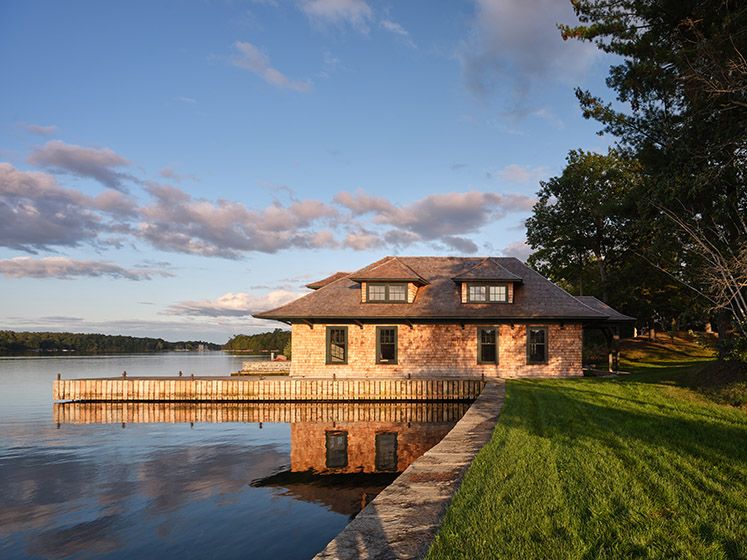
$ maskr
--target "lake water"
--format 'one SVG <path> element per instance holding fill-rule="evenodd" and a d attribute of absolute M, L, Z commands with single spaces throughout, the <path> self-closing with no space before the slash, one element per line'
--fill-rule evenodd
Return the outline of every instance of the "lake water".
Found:
<path fill-rule="evenodd" d="M 224 375 L 239 368 L 246 357 L 209 352 L 117 356 L 0 358 L 0 559 L 25 558 L 231 558 L 274 559 L 309 558 L 322 549 L 363 507 L 417 457 L 439 441 L 467 409 L 467 404 L 209 404 L 167 403 L 69 404 L 52 406 L 51 385 L 58 372 L 65 378 L 128 375 L 174 375 L 181 370 L 186 375 Z"/>

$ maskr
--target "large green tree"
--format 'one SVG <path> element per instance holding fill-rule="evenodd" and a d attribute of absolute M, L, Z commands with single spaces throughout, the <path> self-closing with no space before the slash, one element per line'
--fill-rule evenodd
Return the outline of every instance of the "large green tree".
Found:
<path fill-rule="evenodd" d="M 618 94 L 614 105 L 588 91 L 576 90 L 585 116 L 601 122 L 604 131 L 617 137 L 619 149 L 641 164 L 644 189 L 638 199 L 638 228 L 650 249 L 646 260 L 709 300 L 713 308 L 725 312 L 742 338 L 747 337 L 747 86 L 747 4 L 742 0 L 571 0 L 581 25 L 560 27 L 564 37 L 594 42 L 601 49 L 622 58 L 611 69 L 606 83 Z M 674 245 L 678 258 L 661 261 L 659 247 Z"/>
<path fill-rule="evenodd" d="M 548 276 L 572 286 L 578 294 L 596 292 L 606 301 L 609 294 L 609 270 L 625 251 L 625 239 L 629 222 L 629 194 L 634 188 L 638 177 L 636 165 L 622 158 L 613 149 L 606 155 L 575 149 L 568 154 L 566 166 L 561 175 L 540 183 L 537 202 L 533 208 L 533 215 L 527 221 L 527 241 L 534 251 L 529 260 L 530 264 Z M 590 267 L 597 273 L 589 279 Z"/>

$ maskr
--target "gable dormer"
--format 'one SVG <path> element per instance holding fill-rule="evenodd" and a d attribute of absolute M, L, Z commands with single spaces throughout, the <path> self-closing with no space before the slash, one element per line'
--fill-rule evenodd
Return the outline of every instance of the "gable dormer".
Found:
<path fill-rule="evenodd" d="M 522 278 L 511 272 L 491 258 L 486 258 L 468 270 L 452 278 L 459 288 L 462 303 L 513 303 L 515 286 L 522 283 Z"/>
<path fill-rule="evenodd" d="M 396 257 L 388 257 L 350 275 L 351 280 L 360 284 L 361 296 L 361 303 L 414 303 L 419 288 L 429 283 L 411 268 L 403 263 Z"/>

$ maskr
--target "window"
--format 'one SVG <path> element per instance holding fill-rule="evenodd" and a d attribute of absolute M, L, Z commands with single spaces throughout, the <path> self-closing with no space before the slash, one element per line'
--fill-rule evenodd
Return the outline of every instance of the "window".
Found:
<path fill-rule="evenodd" d="M 497 327 L 479 327 L 477 330 L 478 354 L 478 363 L 485 364 L 498 364 L 498 331 Z"/>
<path fill-rule="evenodd" d="M 527 364 L 542 364 L 547 363 L 547 351 L 548 329 L 544 326 L 527 326 Z"/>
<path fill-rule="evenodd" d="M 377 341 L 377 351 L 376 362 L 386 364 L 397 364 L 397 327 L 376 327 Z"/>
<path fill-rule="evenodd" d="M 325 431 L 326 457 L 326 468 L 345 468 L 348 464 L 348 457 L 347 440 L 348 432 L 336 430 L 334 431 Z"/>
<path fill-rule="evenodd" d="M 397 449 L 397 432 L 384 432 L 376 434 L 375 439 L 375 467 L 377 471 L 396 471 L 398 466 Z"/>
<path fill-rule="evenodd" d="M 473 302 L 483 302 L 487 301 L 487 286 L 483 285 L 468 285 L 468 301 Z"/>
<path fill-rule="evenodd" d="M 327 327 L 326 334 L 326 364 L 347 364 L 347 327 Z"/>
<path fill-rule="evenodd" d="M 498 284 L 494 285 L 486 284 L 468 284 L 468 302 L 508 302 L 508 288 L 506 284 Z"/>
<path fill-rule="evenodd" d="M 369 302 L 407 302 L 407 284 L 403 283 L 367 283 L 367 296 L 366 300 Z"/>
<path fill-rule="evenodd" d="M 488 288 L 489 292 L 488 296 L 490 301 L 499 302 L 508 302 L 508 291 L 506 285 L 495 285 Z"/>

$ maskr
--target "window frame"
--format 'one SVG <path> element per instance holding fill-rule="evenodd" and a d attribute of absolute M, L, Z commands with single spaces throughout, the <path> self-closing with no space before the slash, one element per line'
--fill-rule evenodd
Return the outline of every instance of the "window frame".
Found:
<path fill-rule="evenodd" d="M 497 365 L 500 363 L 499 358 L 499 350 L 500 328 L 497 326 L 478 326 L 476 330 L 477 354 L 477 363 L 480 364 Z M 495 330 L 495 361 L 486 361 L 482 359 L 482 349 L 483 345 L 482 338 L 482 332 L 486 330 Z"/>
<path fill-rule="evenodd" d="M 509 290 L 508 283 L 502 282 L 495 283 L 483 282 L 467 282 L 466 299 L 466 303 L 509 303 Z M 470 294 L 470 287 L 485 287 L 485 299 L 473 299 Z M 490 292 L 490 288 L 496 288 L 501 287 L 505 288 L 505 299 L 491 299 Z"/>
<path fill-rule="evenodd" d="M 325 347 L 326 361 L 326 365 L 346 365 L 348 362 L 348 351 L 349 345 L 348 330 L 348 326 L 326 326 L 326 343 Z M 344 332 L 344 359 L 341 361 L 333 361 L 331 353 L 331 334 L 333 330 L 340 330 Z"/>
<path fill-rule="evenodd" d="M 349 461 L 349 435 L 347 430 L 325 430 L 325 469 L 344 469 L 348 467 Z M 338 450 L 330 449 L 330 437 L 336 437 L 339 436 L 344 436 L 344 458 L 345 456 L 344 464 L 340 464 L 330 465 L 330 454 L 336 452 L 342 454 L 342 449 Z"/>
<path fill-rule="evenodd" d="M 366 282 L 366 303 L 409 303 L 408 299 L 409 291 L 409 282 Z M 385 299 L 376 299 L 372 300 L 370 296 L 370 290 L 371 286 L 383 286 L 385 289 Z M 404 287 L 404 299 L 390 299 L 390 287 L 395 285 Z"/>
<path fill-rule="evenodd" d="M 374 456 L 375 470 L 378 472 L 397 472 L 399 456 L 398 455 L 398 432 L 394 431 L 385 431 L 375 433 L 375 452 Z M 382 459 L 381 455 L 383 455 L 381 448 L 385 438 L 392 438 L 393 435 L 393 465 L 386 465 L 379 459 Z"/>
<path fill-rule="evenodd" d="M 387 365 L 398 365 L 398 326 L 376 326 L 376 364 Z M 394 330 L 394 360 L 383 360 L 381 356 L 381 332 L 385 330 Z"/>
<path fill-rule="evenodd" d="M 549 355 L 549 327 L 545 325 L 527 325 L 526 330 L 526 361 L 527 365 L 543 365 L 548 363 Z M 532 344 L 530 334 L 531 330 L 540 330 L 544 331 L 544 359 L 541 361 L 532 359 L 530 349 Z"/>

